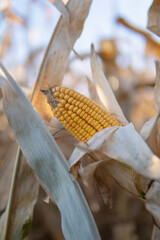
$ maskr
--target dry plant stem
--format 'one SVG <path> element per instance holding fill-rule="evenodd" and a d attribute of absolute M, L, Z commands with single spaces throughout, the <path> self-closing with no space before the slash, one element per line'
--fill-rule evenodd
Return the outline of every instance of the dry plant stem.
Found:
<path fill-rule="evenodd" d="M 151 35 L 153 34 L 148 33 L 148 32 L 136 27 L 129 23 L 123 18 L 118 18 L 117 21 L 117 23 L 121 24 L 131 30 L 137 33 L 138 33 L 143 36 L 154 45 L 154 46 L 159 48 L 160 46 L 159 42 L 155 41 L 157 40 Z"/>
<path fill-rule="evenodd" d="M 12 180 L 10 189 L 9 198 L 6 211 L 6 215 L 5 228 L 5 232 L 3 240 L 7 240 L 8 234 L 8 227 L 10 215 L 11 210 L 12 206 L 12 201 L 15 188 L 15 185 L 18 172 L 19 167 L 20 159 L 22 153 L 19 147 L 18 147 L 15 163 L 14 167 Z"/>

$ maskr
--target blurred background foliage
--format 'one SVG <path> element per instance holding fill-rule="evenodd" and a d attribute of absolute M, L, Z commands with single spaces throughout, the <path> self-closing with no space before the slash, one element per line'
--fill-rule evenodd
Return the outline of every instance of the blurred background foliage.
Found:
<path fill-rule="evenodd" d="M 102 0 L 100 1 L 94 1 L 87 20 L 82 35 L 75 45 L 75 50 L 82 56 L 83 62 L 73 53 L 71 54 L 66 71 L 63 83 L 74 88 L 80 92 L 89 96 L 87 81 L 91 76 L 89 62 L 90 46 L 91 42 L 95 43 L 97 54 L 102 65 L 105 74 L 127 119 L 133 123 L 139 131 L 145 122 L 154 116 L 155 112 L 153 91 L 155 74 L 154 64 L 154 60 L 160 56 L 160 43 L 158 39 L 146 30 L 147 18 L 147 12 L 152 1 L 138 0 L 134 1 L 121 0 L 110 1 Z M 8 68 L 12 73 L 27 95 L 37 75 L 44 52 L 60 14 L 52 4 L 44 0 L 24 0 L 20 1 L 16 0 L 1 0 L 0 5 L 0 56 L 1 60 Z M 136 199 L 114 183 L 113 190 L 113 205 L 112 209 L 105 205 L 103 203 L 95 193 L 83 186 L 85 195 L 96 220 L 102 239 L 121 240 L 145 240 L 150 239 L 153 225 L 152 217 L 145 209 L 142 200 Z M 34 213 L 33 223 L 29 235 L 25 240 L 42 240 L 63 239 L 62 233 L 60 227 L 60 216 L 57 208 L 53 203 L 47 204 L 43 201 L 45 194 L 41 188 L 38 201 Z M 0 101 L 0 166 L 3 164 L 8 148 L 14 141 L 5 116 L 3 112 L 2 103 Z"/>

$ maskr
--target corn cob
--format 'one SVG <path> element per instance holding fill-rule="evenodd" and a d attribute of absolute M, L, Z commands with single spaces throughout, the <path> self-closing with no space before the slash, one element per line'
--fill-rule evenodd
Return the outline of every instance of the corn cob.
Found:
<path fill-rule="evenodd" d="M 116 126 L 122 126 L 118 121 L 98 105 L 94 102 L 83 95 L 73 90 L 63 86 L 58 86 L 51 89 L 41 90 L 45 95 L 52 109 L 53 114 L 68 131 L 79 141 L 87 142 L 95 133 L 107 127 Z"/>

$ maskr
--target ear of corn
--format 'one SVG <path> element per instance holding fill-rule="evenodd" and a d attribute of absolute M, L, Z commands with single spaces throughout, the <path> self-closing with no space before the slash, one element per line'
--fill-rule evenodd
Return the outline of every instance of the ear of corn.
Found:
<path fill-rule="evenodd" d="M 107 127 L 116 126 L 122 126 L 118 121 L 98 105 L 94 102 L 83 95 L 73 90 L 62 86 L 58 86 L 51 89 L 45 90 L 40 90 L 45 94 L 46 98 L 52 109 L 54 115 L 61 123 L 78 141 L 82 141 L 86 142 L 97 132 Z"/>

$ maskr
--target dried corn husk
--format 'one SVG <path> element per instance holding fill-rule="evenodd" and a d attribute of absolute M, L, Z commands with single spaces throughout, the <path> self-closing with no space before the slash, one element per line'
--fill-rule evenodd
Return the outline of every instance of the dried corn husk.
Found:
<path fill-rule="evenodd" d="M 53 201 L 55 201 L 61 213 L 62 229 L 65 239 L 100 239 L 96 226 L 85 199 L 77 183 L 78 182 L 73 182 L 68 172 L 69 168 L 67 163 L 63 155 L 45 125 L 40 118 L 29 101 L 26 98 L 16 83 L 3 66 L 1 64 L 1 69 L 3 70 L 5 77 L 1 76 L 0 86 L 2 90 L 4 110 L 16 140 L 20 147 L 30 166 L 35 172 L 37 179 Z M 3 239 L 5 235 L 5 215 L 1 219 L 1 239 Z M 13 239 L 18 239 L 19 235 L 16 236 L 16 231 Z"/>

